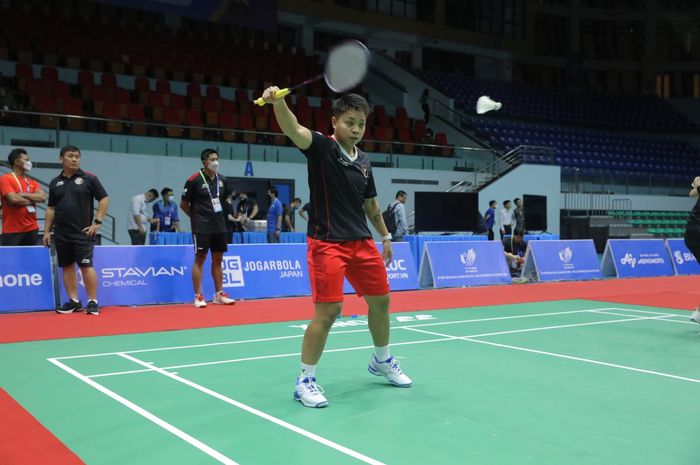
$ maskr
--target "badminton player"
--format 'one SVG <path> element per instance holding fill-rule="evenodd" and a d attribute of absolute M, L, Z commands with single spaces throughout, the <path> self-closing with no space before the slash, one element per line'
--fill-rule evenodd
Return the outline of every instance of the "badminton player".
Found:
<path fill-rule="evenodd" d="M 370 106 L 364 98 L 355 94 L 344 95 L 333 103 L 331 123 L 334 130 L 333 135 L 324 135 L 300 125 L 284 100 L 273 98 L 278 87 L 270 87 L 263 92 L 263 101 L 272 104 L 277 122 L 282 130 L 307 158 L 309 188 L 313 208 L 309 213 L 307 236 L 307 256 L 315 313 L 304 335 L 301 358 L 301 372 L 295 383 L 294 399 L 309 407 L 326 407 L 328 403 L 321 390 L 316 385 L 316 369 L 332 325 L 341 313 L 343 298 L 343 279 L 347 278 L 359 296 L 363 296 L 369 307 L 368 317 L 369 327 L 375 348 L 368 367 L 369 373 L 384 377 L 390 383 L 399 387 L 410 387 L 412 382 L 403 372 L 389 350 L 389 317 L 390 289 L 385 265 L 392 259 L 391 236 L 384 224 L 368 156 L 356 147 L 363 137 Z M 382 255 L 373 242 L 366 218 L 382 237 Z"/>
<path fill-rule="evenodd" d="M 687 247 L 698 261 L 700 261 L 700 198 L 699 198 L 692 210 L 691 209 L 684 236 L 684 241 Z M 689 197 L 699 197 L 700 180 L 700 176 L 694 179 L 691 185 L 692 187 L 689 193 Z M 691 316 L 691 320 L 697 323 L 700 323 L 700 305 L 693 312 Z"/>

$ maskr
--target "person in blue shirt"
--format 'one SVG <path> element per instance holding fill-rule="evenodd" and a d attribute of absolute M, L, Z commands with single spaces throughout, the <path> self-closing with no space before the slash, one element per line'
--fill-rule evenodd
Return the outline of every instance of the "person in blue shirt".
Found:
<path fill-rule="evenodd" d="M 178 207 L 173 201 L 174 194 L 172 189 L 168 187 L 164 187 L 161 192 L 162 199 L 154 203 L 153 208 L 153 219 L 156 220 L 153 225 L 155 231 L 160 232 L 180 232 Z"/>
<path fill-rule="evenodd" d="M 279 243 L 281 231 L 283 210 L 282 204 L 278 197 L 279 193 L 276 187 L 270 187 L 267 192 L 268 197 L 270 200 L 267 218 L 267 243 Z"/>
<path fill-rule="evenodd" d="M 494 236 L 493 227 L 495 223 L 495 212 L 497 204 L 497 200 L 490 200 L 489 203 L 489 207 L 486 211 L 484 215 L 484 220 L 488 235 L 488 240 L 494 240 Z"/>

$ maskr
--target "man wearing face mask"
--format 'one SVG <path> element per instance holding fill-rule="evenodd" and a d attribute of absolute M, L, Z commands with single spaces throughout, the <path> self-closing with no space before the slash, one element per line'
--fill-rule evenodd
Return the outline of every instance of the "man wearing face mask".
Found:
<path fill-rule="evenodd" d="M 180 232 L 178 208 L 173 200 L 174 196 L 173 189 L 166 187 L 161 190 L 162 200 L 156 201 L 153 206 L 153 230 L 159 232 Z"/>
<path fill-rule="evenodd" d="M 223 256 L 227 249 L 228 240 L 222 203 L 226 199 L 228 186 L 225 177 L 217 173 L 219 169 L 218 153 L 213 149 L 204 149 L 201 154 L 201 160 L 203 168 L 191 176 L 185 184 L 181 200 L 180 207 L 191 219 L 191 226 L 195 248 L 195 260 L 192 269 L 192 277 L 194 292 L 194 306 L 199 309 L 207 306 L 202 290 L 202 269 L 208 253 L 211 249 L 211 271 L 216 291 L 213 298 L 213 304 L 231 305 L 236 302 L 223 291 L 223 271 L 222 266 Z"/>
<path fill-rule="evenodd" d="M 3 225 L 2 246 L 28 246 L 37 245 L 38 241 L 37 203 L 42 203 L 46 202 L 46 196 L 37 181 L 28 177 L 27 173 L 31 170 L 32 164 L 26 151 L 21 148 L 15 148 L 9 154 L 8 161 L 12 171 L 0 177 L 0 194 L 3 206 Z"/>

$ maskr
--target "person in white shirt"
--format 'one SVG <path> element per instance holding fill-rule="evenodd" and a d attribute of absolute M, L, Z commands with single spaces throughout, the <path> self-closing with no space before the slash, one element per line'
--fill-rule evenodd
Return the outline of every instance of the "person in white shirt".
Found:
<path fill-rule="evenodd" d="M 127 226 L 132 245 L 145 245 L 146 236 L 146 232 L 151 228 L 146 226 L 151 222 L 148 213 L 148 204 L 156 200 L 159 195 L 157 190 L 152 188 L 146 192 L 132 197 L 127 218 Z"/>
<path fill-rule="evenodd" d="M 396 223 L 396 230 L 393 234 L 392 242 L 399 242 L 403 241 L 403 237 L 408 233 L 408 228 L 405 204 L 407 200 L 407 193 L 400 189 L 396 194 L 393 211 Z"/>
<path fill-rule="evenodd" d="M 510 235 L 512 231 L 513 217 L 513 212 L 511 209 L 511 201 L 506 199 L 503 203 L 503 208 L 499 210 L 500 228 L 501 239 L 503 239 L 505 235 Z"/>

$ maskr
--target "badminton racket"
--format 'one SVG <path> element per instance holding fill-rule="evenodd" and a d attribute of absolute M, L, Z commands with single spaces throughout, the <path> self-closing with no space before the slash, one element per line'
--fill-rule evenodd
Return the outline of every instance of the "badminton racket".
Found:
<path fill-rule="evenodd" d="M 346 91 L 358 85 L 364 78 L 368 69 L 370 53 L 364 44 L 356 40 L 350 40 L 335 46 L 328 54 L 323 74 L 311 78 L 291 87 L 277 90 L 274 95 L 275 100 L 283 98 L 294 90 L 323 78 L 330 89 L 338 93 Z M 260 97 L 253 102 L 260 106 L 264 106 L 266 102 Z"/>

